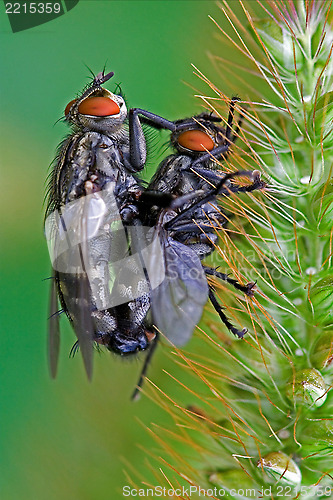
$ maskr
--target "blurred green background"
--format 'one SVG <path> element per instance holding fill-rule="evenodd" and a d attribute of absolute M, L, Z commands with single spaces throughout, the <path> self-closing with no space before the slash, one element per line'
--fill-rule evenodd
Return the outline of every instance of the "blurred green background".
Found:
<path fill-rule="evenodd" d="M 217 29 L 209 18 L 209 13 L 223 23 L 222 16 L 214 1 L 113 1 L 81 0 L 77 6 L 61 17 L 35 28 L 13 34 L 2 2 L 0 6 L 1 66 L 1 202 L 2 206 L 1 263 L 1 414 L 0 498 L 7 500 L 59 500 L 103 500 L 122 497 L 121 488 L 127 481 L 122 471 L 124 458 L 149 479 L 153 476 L 147 469 L 144 452 L 138 445 L 148 448 L 154 445 L 147 432 L 137 420 L 150 427 L 152 421 L 163 425 L 168 417 L 154 403 L 144 396 L 135 404 L 129 400 L 143 360 L 123 361 L 106 353 L 95 356 L 93 382 L 87 383 L 80 356 L 68 360 L 68 354 L 75 338 L 65 319 L 62 323 L 62 343 L 58 378 L 53 382 L 49 377 L 46 356 L 46 325 L 49 282 L 42 280 L 50 275 L 50 268 L 42 226 L 45 179 L 57 145 L 67 132 L 66 124 L 54 122 L 62 117 L 65 106 L 91 78 L 85 64 L 97 73 L 106 65 L 106 70 L 115 72 L 114 78 L 106 86 L 112 91 L 115 83 L 120 83 L 130 106 L 142 107 L 173 120 L 201 111 L 200 103 L 190 85 L 207 90 L 197 77 L 192 74 L 191 62 L 211 78 L 214 74 L 207 57 L 207 50 L 217 54 L 222 48 L 213 36 Z M 177 395 L 177 387 L 161 369 L 166 369 L 176 375 L 178 369 L 164 346 L 160 346 L 149 371 L 149 378 L 173 396 Z M 213 81 L 222 88 L 224 79 L 219 77 Z"/>

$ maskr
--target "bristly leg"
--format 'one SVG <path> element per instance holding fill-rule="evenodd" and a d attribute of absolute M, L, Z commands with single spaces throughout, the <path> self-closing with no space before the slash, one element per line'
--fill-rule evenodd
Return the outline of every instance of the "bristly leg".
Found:
<path fill-rule="evenodd" d="M 140 395 L 140 390 L 143 384 L 145 375 L 146 375 L 149 364 L 156 349 L 158 342 L 159 334 L 157 331 L 156 334 L 155 338 L 151 341 L 151 345 L 148 352 L 143 366 L 137 383 L 135 388 L 132 394 L 131 399 L 132 401 L 136 401 L 139 399 Z"/>
<path fill-rule="evenodd" d="M 73 345 L 69 353 L 69 358 L 74 358 L 79 349 L 79 343 L 77 340 Z"/>
<path fill-rule="evenodd" d="M 55 312 L 48 317 L 48 321 L 49 320 L 54 317 L 56 316 L 60 316 L 61 314 L 65 312 L 65 309 L 59 309 L 59 310 Z"/>
<path fill-rule="evenodd" d="M 204 271 L 206 275 L 209 275 L 214 276 L 222 280 L 227 282 L 232 285 L 237 289 L 241 291 L 247 295 L 247 296 L 252 297 L 254 296 L 255 286 L 256 286 L 256 282 L 250 282 L 245 285 L 241 285 L 238 281 L 232 278 L 230 278 L 227 274 L 217 271 L 217 269 L 211 268 L 204 266 L 203 267 Z"/>
<path fill-rule="evenodd" d="M 165 224 L 165 229 L 170 230 L 173 225 L 180 219 L 202 205 L 213 200 L 217 196 L 223 192 L 224 186 L 226 184 L 232 179 L 236 177 L 244 176 L 251 178 L 254 182 L 247 186 L 237 188 L 238 191 L 254 190 L 253 186 L 255 185 L 257 190 L 257 186 L 260 181 L 260 172 L 256 170 L 254 171 L 238 171 L 231 173 L 225 175 L 219 182 L 216 187 L 212 188 L 209 193 L 205 194 L 201 197 L 199 196 L 197 200 L 192 204 L 183 210 Z"/>
<path fill-rule="evenodd" d="M 232 131 L 232 127 L 234 119 L 235 103 L 235 102 L 240 101 L 240 98 L 234 96 L 231 98 L 228 117 L 226 131 L 226 142 L 228 143 L 232 142 L 233 143 L 235 142 L 238 136 L 238 134 L 242 124 L 242 116 L 240 116 L 240 117 L 237 124 L 235 132 L 234 132 L 232 137 L 231 138 Z"/>
<path fill-rule="evenodd" d="M 240 338 L 243 338 L 246 333 L 247 333 L 247 329 L 245 328 L 241 330 L 240 330 L 235 327 L 234 327 L 225 314 L 222 307 L 217 300 L 211 287 L 209 287 L 209 298 L 213 306 L 219 315 L 222 321 L 231 332 L 235 335 Z"/>

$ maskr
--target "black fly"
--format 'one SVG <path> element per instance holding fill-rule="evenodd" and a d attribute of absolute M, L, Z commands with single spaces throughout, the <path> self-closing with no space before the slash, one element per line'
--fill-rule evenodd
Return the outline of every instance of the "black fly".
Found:
<path fill-rule="evenodd" d="M 217 232 L 226 221 L 218 204 L 217 195 L 241 192 L 249 192 L 266 187 L 258 171 L 239 171 L 228 175 L 219 169 L 217 161 L 225 158 L 237 136 L 240 125 L 240 120 L 234 133 L 232 128 L 236 98 L 232 98 L 226 128 L 220 126 L 221 119 L 211 114 L 204 113 L 194 117 L 174 122 L 176 127 L 171 136 L 171 142 L 176 152 L 163 160 L 144 193 L 140 196 L 140 201 L 151 204 L 148 209 L 141 206 L 140 215 L 143 225 L 152 227 L 153 234 L 157 234 L 163 251 L 162 265 L 155 272 L 164 272 L 159 286 L 151 288 L 151 323 L 176 345 L 183 345 L 188 341 L 203 312 L 203 308 L 209 298 L 223 322 L 232 333 L 242 339 L 247 329 L 239 330 L 230 323 L 216 297 L 212 285 L 208 285 L 207 276 L 214 276 L 229 283 L 249 296 L 253 295 L 254 283 L 242 285 L 227 275 L 202 264 L 202 259 L 213 252 L 217 237 Z M 235 177 L 245 176 L 253 180 L 250 184 L 241 186 L 234 183 Z M 168 206 L 162 207 L 162 203 L 166 194 L 174 196 L 174 200 Z M 142 384 L 150 354 L 143 368 L 138 387 Z M 151 346 L 151 353 L 157 341 L 157 336 Z M 155 191 L 157 197 L 154 204 L 152 195 Z M 137 395 L 137 388 L 133 396 Z"/>
<path fill-rule="evenodd" d="M 235 103 L 239 99 L 234 96 L 231 100 L 227 124 L 225 128 L 220 125 L 222 119 L 211 113 L 203 113 L 199 115 L 174 122 L 176 128 L 171 135 L 171 144 L 176 152 L 163 160 L 148 186 L 148 190 L 155 190 L 161 192 L 168 192 L 181 196 L 202 188 L 206 193 L 212 192 L 212 187 L 217 186 L 225 174 L 219 167 L 219 161 L 223 160 L 229 154 L 231 145 L 237 138 L 241 123 L 240 119 L 234 133 L 232 131 Z M 194 237 L 195 252 L 202 258 L 208 255 L 213 251 L 217 236 L 216 231 L 226 222 L 215 197 L 215 199 L 204 205 L 198 204 L 197 209 L 192 216 L 195 220 L 197 227 L 188 228 L 188 220 L 184 230 L 183 242 L 188 245 Z M 263 188 L 264 184 L 257 173 L 254 182 L 247 186 L 239 186 L 228 182 L 221 190 L 220 194 L 228 195 L 232 192 L 250 192 L 254 190 Z"/>
<path fill-rule="evenodd" d="M 173 239 L 193 250 L 200 260 L 212 253 L 218 237 L 217 232 L 226 221 L 217 200 L 217 194 L 229 195 L 230 193 L 249 192 L 262 188 L 266 185 L 261 179 L 258 171 L 244 173 L 254 181 L 250 184 L 245 186 L 240 186 L 231 181 L 236 176 L 240 176 L 240 171 L 228 177 L 218 166 L 218 161 L 226 157 L 230 150 L 231 144 L 236 140 L 241 122 L 237 124 L 236 131 L 232 134 L 232 128 L 236 98 L 232 98 L 226 127 L 220 125 L 221 119 L 212 114 L 203 113 L 194 117 L 174 122 L 177 129 L 171 134 L 171 143 L 176 152 L 163 160 L 149 185 L 147 189 L 161 193 L 171 193 L 181 199 L 192 194 L 192 199 L 199 198 L 193 203 L 184 203 L 181 209 L 164 226 Z M 237 281 L 214 269 L 203 266 L 204 274 L 213 275 L 230 283 L 238 289 L 251 296 L 253 292 L 253 282 L 242 287 Z M 209 292 L 209 298 L 225 324 L 235 335 L 242 337 L 246 330 L 239 331 L 229 323 L 216 299 L 212 287 Z M 155 307 L 153 300 L 152 307 L 156 312 L 155 316 L 161 315 Z M 194 193 L 199 190 L 203 191 L 204 197 Z M 188 329 L 181 329 L 190 335 L 190 324 Z M 155 207 L 156 214 L 159 213 L 159 207 Z M 184 262 L 188 258 L 184 255 Z"/>
<path fill-rule="evenodd" d="M 119 354 L 127 354 L 146 349 L 155 335 L 153 329 L 144 323 L 150 307 L 150 295 L 146 267 L 142 261 L 140 235 L 137 201 L 143 189 L 134 175 L 144 167 L 146 156 L 146 144 L 139 117 L 144 116 L 157 127 L 175 129 L 174 124 L 156 115 L 140 109 L 130 110 L 129 117 L 123 96 L 112 93 L 101 86 L 114 75 L 99 73 L 79 97 L 68 104 L 65 110 L 65 118 L 72 128 L 72 132 L 60 145 L 55 165 L 50 177 L 45 225 L 53 271 L 50 309 L 49 348 L 50 367 L 52 376 L 56 375 L 60 339 L 59 326 L 59 314 L 65 312 L 73 326 L 83 358 L 87 375 L 91 378 L 93 343 L 96 342 Z M 62 306 L 58 310 L 58 298 Z"/>

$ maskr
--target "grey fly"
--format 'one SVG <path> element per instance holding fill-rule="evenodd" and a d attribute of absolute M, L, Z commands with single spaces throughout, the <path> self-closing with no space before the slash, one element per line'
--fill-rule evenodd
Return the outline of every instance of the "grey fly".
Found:
<path fill-rule="evenodd" d="M 218 161 L 223 160 L 230 151 L 230 147 L 237 137 L 241 122 L 239 121 L 234 132 L 232 130 L 236 98 L 232 97 L 226 127 L 221 126 L 221 117 L 206 113 L 174 122 L 176 127 L 171 136 L 171 144 L 176 152 L 163 160 L 146 189 L 163 193 L 171 193 L 181 199 L 192 194 L 193 199 L 198 198 L 195 202 L 185 203 L 164 226 L 170 238 L 186 246 L 183 261 L 183 266 L 195 260 L 187 258 L 190 248 L 200 261 L 213 251 L 218 237 L 217 233 L 225 222 L 222 210 L 218 203 L 217 194 L 227 195 L 240 192 L 251 192 L 265 187 L 258 171 L 244 173 L 252 179 L 252 183 L 244 186 L 237 185 L 232 180 L 242 172 L 227 175 L 220 169 Z M 181 320 L 170 322 L 171 312 L 165 314 L 156 301 L 152 299 L 152 310 L 155 323 L 163 322 L 165 335 L 175 340 L 180 336 L 185 340 L 189 338 L 197 321 L 201 317 L 202 308 L 196 308 L 197 313 L 190 318 L 186 327 Z M 243 286 L 226 274 L 202 265 L 193 264 L 200 283 L 204 276 L 214 276 L 228 282 L 249 296 L 253 296 L 254 282 Z M 209 296 L 214 307 L 229 330 L 237 336 L 242 338 L 247 329 L 239 330 L 232 325 L 224 313 L 215 296 L 211 285 L 206 291 L 206 301 Z M 150 220 L 159 213 L 161 209 L 156 206 L 149 214 Z M 194 194 L 200 190 L 206 195 L 202 196 Z M 166 287 L 165 282 L 159 287 Z M 196 284 L 191 283 L 192 290 Z M 170 305 L 165 303 L 164 309 Z M 197 288 L 202 288 L 198 283 Z"/>
<path fill-rule="evenodd" d="M 146 190 L 140 197 L 140 202 L 148 205 L 140 205 L 139 216 L 144 226 L 151 226 L 153 234 L 158 235 L 163 257 L 163 264 L 156 267 L 155 272 L 163 271 L 163 278 L 158 286 L 152 287 L 150 292 L 151 308 L 149 315 L 151 324 L 156 327 L 175 345 L 183 345 L 189 340 L 196 325 L 199 321 L 208 298 L 229 330 L 242 339 L 247 329 L 240 330 L 233 326 L 225 314 L 215 295 L 213 286 L 208 283 L 207 276 L 214 276 L 229 283 L 247 295 L 252 296 L 254 292 L 255 282 L 242 285 L 228 275 L 203 265 L 202 259 L 213 252 L 218 237 L 216 232 L 222 229 L 225 219 L 218 201 L 218 196 L 241 192 L 249 192 L 266 187 L 258 171 L 238 171 L 228 175 L 220 169 L 218 161 L 223 160 L 230 151 L 231 144 L 236 140 L 241 122 L 237 124 L 236 131 L 232 133 L 234 110 L 236 98 L 232 98 L 226 128 L 220 126 L 221 119 L 211 114 L 204 113 L 190 118 L 174 122 L 176 128 L 171 135 L 171 142 L 176 152 L 162 161 Z M 158 333 L 152 343 L 137 386 L 132 396 L 136 396 L 158 338 Z M 235 183 L 235 177 L 244 176 L 253 180 L 250 184 L 241 186 Z M 170 197 L 174 198 L 167 207 L 167 202 Z"/>
<path fill-rule="evenodd" d="M 174 124 L 150 112 L 139 109 L 128 110 L 122 96 L 111 92 L 101 86 L 114 75 L 99 73 L 88 87 L 74 100 L 68 104 L 65 110 L 65 119 L 72 129 L 70 135 L 60 144 L 55 164 L 50 177 L 45 226 L 53 272 L 50 306 L 49 339 L 49 360 L 52 377 L 56 375 L 60 341 L 59 316 L 64 311 L 73 326 L 83 358 L 87 375 L 91 378 L 93 346 L 94 342 L 104 345 L 110 350 L 123 355 L 146 349 L 155 335 L 151 326 L 145 322 L 150 306 L 149 283 L 147 274 L 149 267 L 142 259 L 149 260 L 149 248 L 144 252 L 144 231 L 140 229 L 137 202 L 143 190 L 135 174 L 144 167 L 146 156 L 146 144 L 139 116 L 144 116 L 157 127 L 175 129 Z"/>

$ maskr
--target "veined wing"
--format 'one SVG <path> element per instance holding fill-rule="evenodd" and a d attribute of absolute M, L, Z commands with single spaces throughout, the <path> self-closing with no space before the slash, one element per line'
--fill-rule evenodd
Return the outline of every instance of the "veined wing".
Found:
<path fill-rule="evenodd" d="M 50 313 L 48 321 L 48 354 L 51 377 L 55 379 L 57 372 L 60 344 L 60 336 L 59 317 L 60 311 L 58 310 L 57 287 L 56 274 L 53 270 L 53 274 L 51 278 L 50 297 L 50 302 L 49 311 Z"/>
<path fill-rule="evenodd" d="M 104 296 L 99 283 L 105 283 L 104 289 L 107 290 L 108 281 L 102 272 L 107 272 L 107 263 L 109 258 L 110 236 L 105 227 L 113 213 L 113 204 L 109 208 L 108 191 L 91 193 L 65 205 L 51 213 L 46 221 L 46 232 L 51 260 L 57 276 L 58 293 L 61 303 L 72 323 L 77 337 L 88 377 L 92 376 L 92 367 L 93 343 L 95 339 L 95 327 L 92 315 L 93 311 L 101 308 L 98 301 L 107 302 L 108 298 Z M 53 365 L 56 357 L 56 350 L 55 345 L 52 349 L 51 357 Z M 86 181 L 86 192 L 89 192 L 89 181 Z M 56 338 L 53 328 L 52 330 L 52 339 Z M 55 342 L 50 338 L 50 344 Z M 113 191 L 111 185 L 111 196 Z M 96 267 L 98 271 L 96 278 Z"/>
<path fill-rule="evenodd" d="M 208 298 L 208 284 L 199 258 L 192 249 L 173 239 L 162 229 L 160 233 L 161 244 L 163 249 L 164 278 L 160 285 L 152 289 L 151 294 L 152 305 L 151 306 L 154 323 L 157 327 L 170 341 L 176 345 L 183 345 L 189 340 L 196 325 L 200 320 L 204 306 Z"/>

